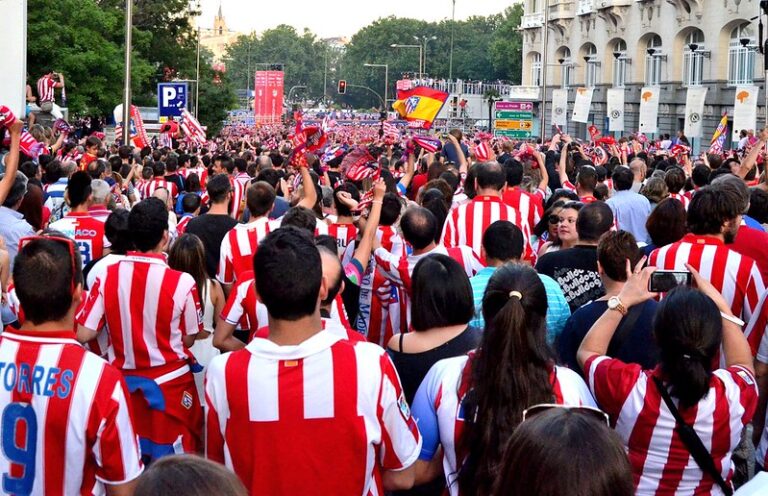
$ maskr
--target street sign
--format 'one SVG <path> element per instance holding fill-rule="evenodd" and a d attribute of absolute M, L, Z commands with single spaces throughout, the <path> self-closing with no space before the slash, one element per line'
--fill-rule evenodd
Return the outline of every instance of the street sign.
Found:
<path fill-rule="evenodd" d="M 533 102 L 514 101 L 510 102 L 502 101 L 494 102 L 494 118 L 493 127 L 495 135 L 521 139 L 530 138 L 533 127 Z"/>
<path fill-rule="evenodd" d="M 188 86 L 186 82 L 172 82 L 168 83 L 158 83 L 158 115 L 161 117 L 180 117 L 183 109 L 187 108 L 188 98 Z"/>
<path fill-rule="evenodd" d="M 505 137 L 519 139 L 526 139 L 532 137 L 531 131 L 526 131 L 506 129 L 498 129 L 494 131 L 494 135 L 498 137 Z"/>
<path fill-rule="evenodd" d="M 499 111 L 495 112 L 495 119 L 510 120 L 529 120 L 532 118 L 532 114 L 529 112 L 507 111 Z"/>

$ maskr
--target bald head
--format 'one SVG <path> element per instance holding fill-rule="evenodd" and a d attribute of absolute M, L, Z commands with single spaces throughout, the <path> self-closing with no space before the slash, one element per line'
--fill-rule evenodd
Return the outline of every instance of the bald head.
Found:
<path fill-rule="evenodd" d="M 170 204 L 170 195 L 167 189 L 161 187 L 156 189 L 152 192 L 152 197 L 157 198 L 164 202 L 167 208 Z"/>

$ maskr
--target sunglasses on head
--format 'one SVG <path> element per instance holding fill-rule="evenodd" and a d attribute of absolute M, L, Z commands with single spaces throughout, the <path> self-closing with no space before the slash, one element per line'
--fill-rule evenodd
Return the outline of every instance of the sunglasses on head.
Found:
<path fill-rule="evenodd" d="M 523 411 L 523 422 L 544 412 L 554 409 L 564 409 L 588 416 L 594 418 L 610 427 L 610 420 L 608 414 L 597 408 L 586 406 L 575 406 L 556 404 L 551 404 L 547 403 L 534 405 Z"/>
<path fill-rule="evenodd" d="M 75 247 L 75 243 L 71 239 L 59 236 L 37 235 L 22 238 L 19 242 L 19 252 L 28 245 L 37 241 L 46 240 L 58 243 L 64 246 L 69 253 L 71 272 L 71 292 L 74 293 L 77 284 L 76 281 L 76 274 L 77 262 L 75 257 L 80 256 L 79 252 Z"/>

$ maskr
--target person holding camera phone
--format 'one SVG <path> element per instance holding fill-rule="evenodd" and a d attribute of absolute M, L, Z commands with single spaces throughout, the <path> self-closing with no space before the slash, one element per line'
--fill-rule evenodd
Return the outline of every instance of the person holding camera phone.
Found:
<path fill-rule="evenodd" d="M 55 102 L 55 89 L 62 89 L 65 85 L 64 75 L 60 73 L 56 73 L 51 69 L 45 69 L 43 75 L 37 82 L 38 98 L 38 105 L 42 111 L 50 114 L 57 119 L 63 119 L 64 117 L 60 107 Z"/>
<path fill-rule="evenodd" d="M 690 264 L 684 264 L 694 280 L 696 289 L 681 285 L 669 292 L 659 305 L 652 329 L 660 350 L 660 365 L 651 370 L 606 356 L 609 344 L 621 320 L 628 310 L 656 296 L 648 287 L 656 267 L 642 268 L 644 257 L 632 271 L 630 261 L 626 261 L 627 282 L 608 309 L 592 327 L 579 348 L 577 357 L 588 378 L 588 384 L 601 408 L 610 416 L 611 422 L 627 448 L 637 495 L 674 494 L 733 494 L 731 481 L 734 473 L 731 455 L 739 443 L 743 427 L 751 421 L 757 404 L 757 384 L 754 373 L 752 353 L 739 321 L 734 315 L 728 303 L 713 285 Z M 713 371 L 712 364 L 722 348 L 723 367 Z"/>

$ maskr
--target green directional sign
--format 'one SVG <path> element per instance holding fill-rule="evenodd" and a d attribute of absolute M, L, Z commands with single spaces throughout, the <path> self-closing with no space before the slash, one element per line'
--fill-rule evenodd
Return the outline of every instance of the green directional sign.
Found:
<path fill-rule="evenodd" d="M 523 139 L 530 138 L 532 135 L 530 131 L 526 131 L 505 129 L 496 129 L 494 132 L 495 136 L 505 137 L 519 139 Z"/>
<path fill-rule="evenodd" d="M 531 120 L 533 116 L 531 112 L 509 111 L 495 111 L 495 118 L 498 119 L 526 120 Z"/>

